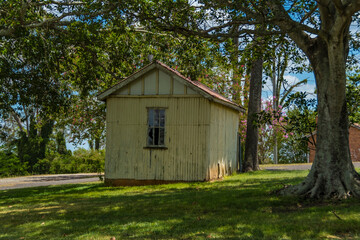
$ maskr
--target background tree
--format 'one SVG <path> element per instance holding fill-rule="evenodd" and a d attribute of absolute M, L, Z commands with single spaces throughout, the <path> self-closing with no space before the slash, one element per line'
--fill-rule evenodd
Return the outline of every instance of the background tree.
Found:
<path fill-rule="evenodd" d="M 307 83 L 307 79 L 302 80 L 296 83 L 289 83 L 285 78 L 285 74 L 287 71 L 298 72 L 302 73 L 305 69 L 299 69 L 299 65 L 301 67 L 304 65 L 302 56 L 291 41 L 290 41 L 284 36 L 282 35 L 278 37 L 274 36 L 272 38 L 273 40 L 268 42 L 269 46 L 269 52 L 268 61 L 264 64 L 265 75 L 267 76 L 267 80 L 270 80 L 272 87 L 272 111 L 276 114 L 282 111 L 281 107 L 282 108 L 289 94 L 293 92 L 295 88 Z M 273 126 L 272 130 L 273 134 L 273 161 L 276 165 L 279 161 L 278 159 L 279 155 L 279 149 L 278 142 L 283 135 L 281 134 L 282 130 L 277 127 L 278 126 Z M 292 61 L 292 66 L 293 70 L 289 69 L 289 61 Z M 280 131 L 280 134 L 277 132 Z"/>
<path fill-rule="evenodd" d="M 218 44 L 197 37 L 185 38 L 183 36 L 146 29 L 133 19 L 131 1 L 122 5 L 104 5 L 100 2 L 81 1 L 57 2 L 58 1 L 30 2 L 7 1 L 0 3 L 3 10 L 11 7 L 12 11 L 1 11 L 3 24 L 0 29 L 2 55 L 0 61 L 1 66 L 0 75 L 1 87 L 2 139 L 13 143 L 17 142 L 15 151 L 24 163 L 29 163 L 30 172 L 39 159 L 45 158 L 46 146 L 53 131 L 58 133 L 53 137 L 56 142 L 58 153 L 67 153 L 62 137 L 63 133 L 74 143 L 89 141 L 90 147 L 98 150 L 104 141 L 105 117 L 105 105 L 96 102 L 96 94 L 108 88 L 149 63 L 147 56 L 151 54 L 158 60 L 162 61 L 195 80 L 206 74 L 206 70 L 224 64 L 218 62 L 220 53 Z"/>
<path fill-rule="evenodd" d="M 360 123 L 360 75 L 357 73 L 353 74 L 348 77 L 348 81 L 346 89 L 347 104 L 349 119 L 350 123 Z"/>
<path fill-rule="evenodd" d="M 346 63 L 349 50 L 349 42 L 351 38 L 350 26 L 354 16 L 360 9 L 360 3 L 355 0 L 349 0 L 344 2 L 324 0 L 312 1 L 258 1 L 238 1 L 234 2 L 212 1 L 200 1 L 197 6 L 187 5 L 183 2 L 177 3 L 161 12 L 160 17 L 148 17 L 145 11 L 138 14 L 157 22 L 160 28 L 177 32 L 187 35 L 197 35 L 205 37 L 218 39 L 232 37 L 247 33 L 253 33 L 262 35 L 286 33 L 305 54 L 309 61 L 314 73 L 317 85 L 318 115 L 317 146 L 315 160 L 311 170 L 304 182 L 299 185 L 287 188 L 282 193 L 287 194 L 304 195 L 314 198 L 345 198 L 349 196 L 360 196 L 360 176 L 355 170 L 351 161 L 348 140 L 348 120 L 345 97 L 346 87 Z M 276 28 L 260 31 L 256 28 L 247 26 L 270 23 Z M 241 25 L 236 33 L 229 31 L 234 24 Z M 237 12 L 237 18 L 228 18 L 228 11 Z M 181 22 L 177 16 L 181 16 Z M 187 16 L 183 16 L 186 11 Z M 175 20 L 170 22 L 171 18 Z"/>
<path fill-rule="evenodd" d="M 11 9 L 11 11 L 1 11 L 2 23 L 0 30 L 0 35 L 8 40 L 20 37 L 39 29 L 44 30 L 56 30 L 60 32 L 68 32 L 68 27 L 87 26 L 91 29 L 103 29 L 108 30 L 123 29 L 127 27 L 144 31 L 153 31 L 155 27 L 164 31 L 170 31 L 189 36 L 197 35 L 203 37 L 220 40 L 251 34 L 263 35 L 282 34 L 286 33 L 289 37 L 307 57 L 314 72 L 317 85 L 318 111 L 317 149 L 314 164 L 307 178 L 302 184 L 285 189 L 283 193 L 309 196 L 316 198 L 345 198 L 352 195 L 360 197 L 360 176 L 355 170 L 351 162 L 348 140 L 348 121 L 346 99 L 346 63 L 350 48 L 351 35 L 350 28 L 353 18 L 360 11 L 360 4 L 357 0 L 337 1 L 324 0 L 310 1 L 242 1 L 226 2 L 220 1 L 200 1 L 192 3 L 185 1 L 166 1 L 162 2 L 142 1 L 115 1 L 101 2 L 97 1 L 69 2 L 43 1 L 45 2 L 11 1 L 2 2 L 1 9 Z M 232 25 L 239 25 L 238 31 L 232 31 Z M 92 77 L 84 86 L 91 87 Z M 263 25 L 264 29 L 254 28 L 259 25 Z M 274 28 L 265 28 L 270 23 Z M 112 24 L 113 28 L 105 28 Z M 231 12 L 233 17 L 228 18 Z"/>

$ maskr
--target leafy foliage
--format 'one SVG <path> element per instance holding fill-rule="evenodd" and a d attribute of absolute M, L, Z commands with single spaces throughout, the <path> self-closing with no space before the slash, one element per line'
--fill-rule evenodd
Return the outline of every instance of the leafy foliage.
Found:
<path fill-rule="evenodd" d="M 4 150 L 6 151 L 2 150 L 0 152 L 0 177 L 6 177 L 22 175 L 26 175 L 27 173 L 27 165 L 21 162 L 19 158 L 14 153 Z"/>
<path fill-rule="evenodd" d="M 26 175 L 30 173 L 35 174 L 51 174 L 74 173 L 93 173 L 95 172 L 100 173 L 104 171 L 105 154 L 104 150 L 97 151 L 93 150 L 78 149 L 71 154 L 60 154 L 56 152 L 48 153 L 46 157 L 42 159 L 38 159 L 29 171 L 28 162 L 23 162 L 18 158 L 16 154 L 9 152 L 5 150 L 0 151 L 0 177 L 6 177 L 15 176 Z"/>
<path fill-rule="evenodd" d="M 346 90 L 348 91 L 346 93 L 347 97 L 347 106 L 349 118 L 350 123 L 360 123 L 360 74 L 356 74 L 348 77 L 348 82 Z"/>

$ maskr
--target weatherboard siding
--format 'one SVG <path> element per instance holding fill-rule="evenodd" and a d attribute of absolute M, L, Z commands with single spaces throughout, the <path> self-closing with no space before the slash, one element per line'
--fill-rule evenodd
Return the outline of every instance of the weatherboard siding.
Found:
<path fill-rule="evenodd" d="M 107 140 L 106 163 L 105 168 L 106 178 L 113 179 L 127 179 L 144 180 L 197 181 L 207 180 L 208 171 L 207 164 L 209 155 L 208 142 L 210 118 L 210 105 L 208 100 L 198 97 L 178 97 L 174 98 L 158 97 L 111 97 L 107 99 Z M 166 149 L 146 149 L 147 125 L 147 107 L 159 107 L 166 108 L 165 143 Z"/>

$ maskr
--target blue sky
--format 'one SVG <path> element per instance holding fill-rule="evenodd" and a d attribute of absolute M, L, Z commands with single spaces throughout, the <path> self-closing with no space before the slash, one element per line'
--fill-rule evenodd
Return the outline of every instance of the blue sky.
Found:
<path fill-rule="evenodd" d="M 314 91 L 316 87 L 315 78 L 313 73 L 306 73 L 298 74 L 286 73 L 285 72 L 284 77 L 288 82 L 291 85 L 295 84 L 305 79 L 309 80 L 308 81 L 307 84 L 301 86 L 294 89 L 294 91 L 300 92 L 300 91 L 309 93 L 308 94 L 310 98 L 316 98 Z M 262 98 L 265 99 L 272 97 L 272 86 L 270 81 L 267 81 L 264 85 L 263 87 Z"/>

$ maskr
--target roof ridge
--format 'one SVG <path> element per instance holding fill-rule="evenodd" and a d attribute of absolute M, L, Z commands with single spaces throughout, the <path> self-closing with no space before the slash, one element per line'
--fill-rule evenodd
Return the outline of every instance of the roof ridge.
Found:
<path fill-rule="evenodd" d="M 213 89 L 212 89 L 205 84 L 197 80 L 193 80 L 190 78 L 185 76 L 175 69 L 174 69 L 158 60 L 154 60 L 155 62 L 164 67 L 175 73 L 192 84 L 198 87 L 198 85 L 200 85 L 204 87 L 209 91 L 210 91 L 215 95 L 211 95 L 218 98 L 219 98 L 220 96 L 221 100 L 229 102 L 237 106 L 241 106 L 232 101 L 228 98 L 224 96 L 220 93 Z"/>
<path fill-rule="evenodd" d="M 200 91 L 200 94 L 204 96 L 209 96 L 210 98 L 214 98 L 213 101 L 220 103 L 224 105 L 230 104 L 230 106 L 234 107 L 240 111 L 246 111 L 243 107 L 235 103 L 221 94 L 214 90 L 197 80 L 192 80 L 188 77 L 186 77 L 176 70 L 158 60 L 153 60 L 152 62 L 139 69 L 130 75 L 114 85 L 98 94 L 97 96 L 99 100 L 103 100 L 109 95 L 113 92 L 126 85 L 127 85 L 126 81 L 128 81 L 137 74 L 141 73 L 141 71 L 145 71 L 146 74 L 146 69 L 152 65 L 157 65 L 165 69 L 174 74 L 193 86 L 196 91 Z M 119 86 L 123 83 L 125 85 Z"/>

